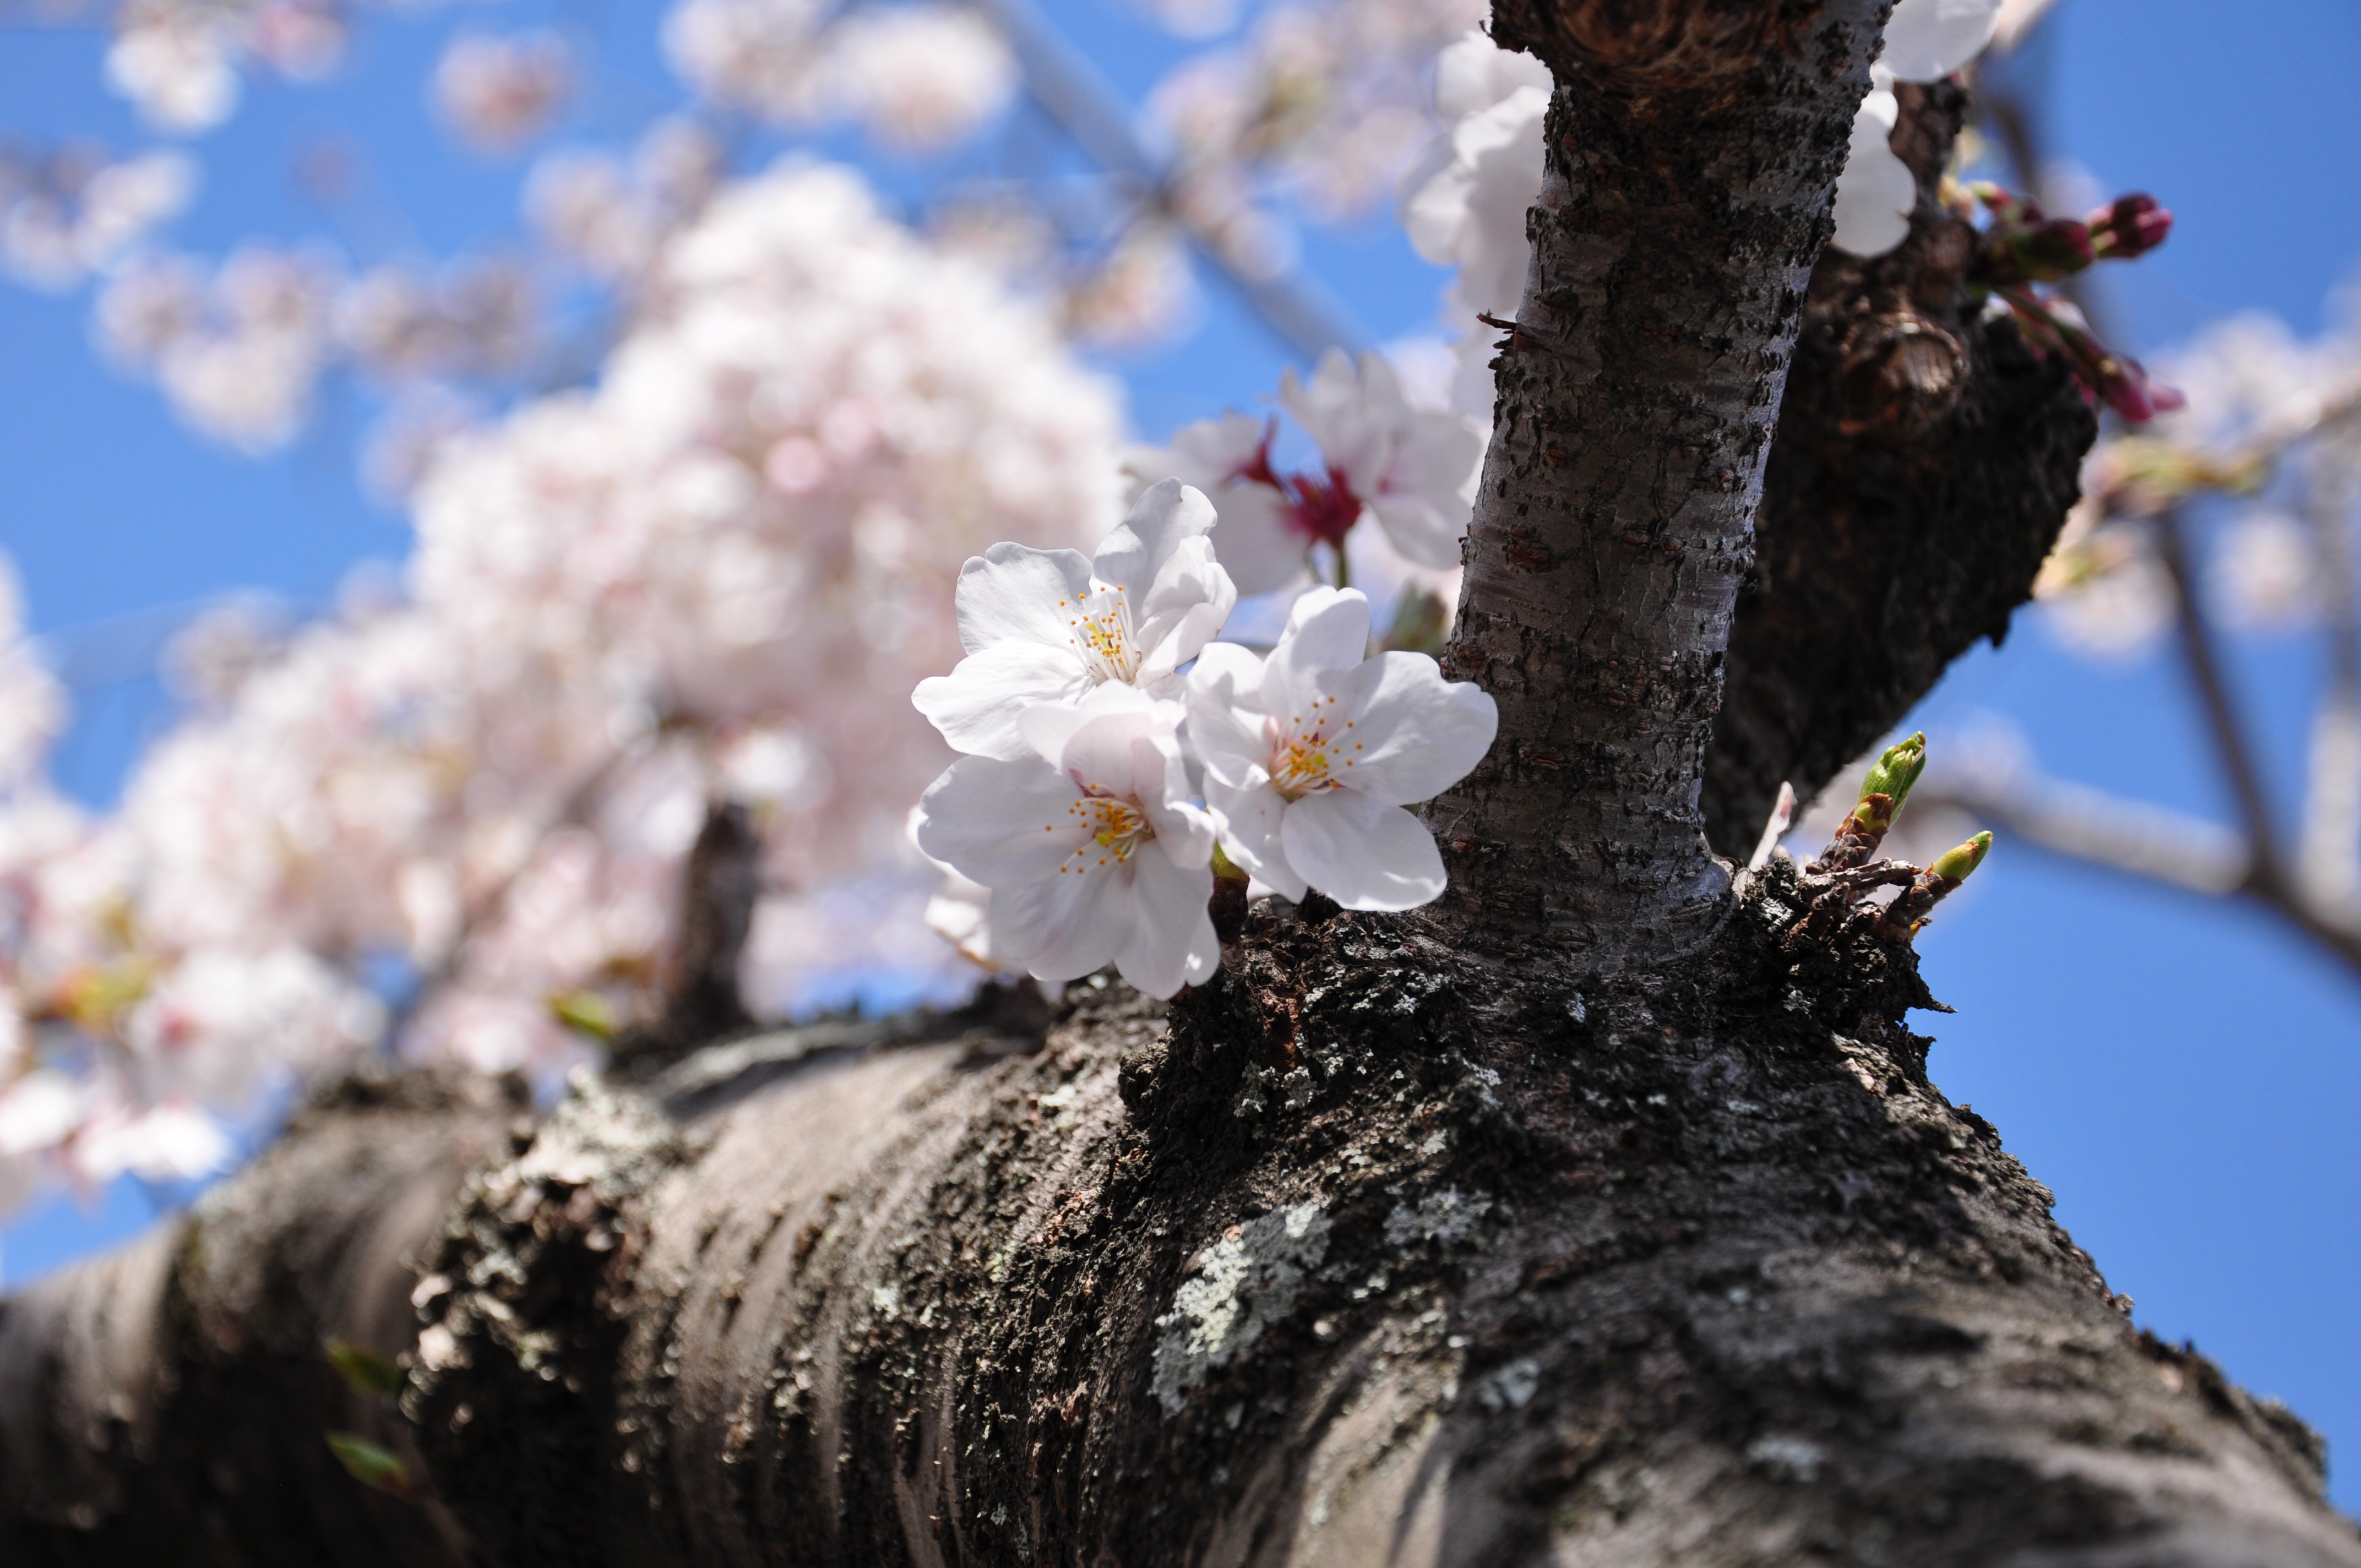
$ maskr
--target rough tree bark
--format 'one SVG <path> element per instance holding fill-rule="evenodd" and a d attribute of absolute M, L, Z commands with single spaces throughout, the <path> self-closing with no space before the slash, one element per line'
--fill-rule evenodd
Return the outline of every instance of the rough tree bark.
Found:
<path fill-rule="evenodd" d="M 1982 322 L 1962 284 L 1973 249 L 1972 229 L 1938 202 L 1937 188 L 1968 105 L 1960 87 L 1900 85 L 1902 116 L 1893 145 L 1917 175 L 1920 195 L 1908 240 L 1889 255 L 1865 262 L 1831 248 L 1815 268 L 1754 534 L 1755 560 L 1739 596 L 1703 795 L 1708 837 L 1727 856 L 1749 853 L 1784 780 L 1806 800 L 1900 719 L 1952 662 L 1982 636 L 2000 641 L 2078 493 L 2078 461 L 2095 435 L 2095 419 L 2061 362 L 2035 360 L 2007 322 Z"/>
<path fill-rule="evenodd" d="M 1453 897 L 1417 920 L 1265 906 L 1226 949 L 1221 975 L 1165 1008 L 1094 979 L 1042 1021 L 994 996 L 966 1017 L 770 1036 L 697 1054 L 643 1084 L 585 1082 L 551 1115 L 467 1167 L 505 1111 L 422 1111 L 420 1151 L 375 1200 L 349 1178 L 379 1110 L 324 1107 L 267 1161 L 141 1249 L 48 1282 L 0 1308 L 0 1548 L 20 1562 L 1104 1564 L 2361 1563 L 2361 1536 L 2323 1503 L 2318 1440 L 2193 1354 L 2141 1335 L 1987 1124 L 1938 1094 L 1905 1012 L 1930 1005 L 1910 949 L 1858 929 L 1799 941 L 1797 886 L 1782 861 L 1735 896 L 1698 836 L 1707 738 L 1782 377 L 1847 362 L 1793 347 L 1881 6 L 1668 0 L 1503 5 L 1495 27 L 1559 74 L 1532 287 L 1500 360 L 1501 405 L 1453 662 L 1501 699 L 1500 749 L 1432 818 L 1453 861 Z M 415 1442 L 418 1504 L 370 1497 L 318 1462 L 321 1430 L 370 1420 L 389 1445 Z M 399 1413 L 354 1408 L 303 1344 L 332 1333 L 404 1352 Z M 1944 509 L 1971 552 L 1975 513 L 1952 491 L 1913 499 L 1941 465 L 1894 431 L 1882 521 Z M 1903 564 L 1883 546 L 1831 554 L 1841 603 L 1885 604 Z M 2089 429 L 2018 413 L 2038 438 L 2006 478 L 2030 497 Z M 1813 660 L 1773 618 L 1756 654 L 1762 689 L 1811 695 Z M 1805 756 L 1824 722 L 1758 698 L 1771 742 Z M 319 1272 L 325 1240 L 367 1231 L 366 1271 Z M 1970 624 L 1984 612 L 1937 573 L 1926 614 Z M 1969 376 L 2022 371 L 1984 339 Z M 401 1523 L 328 1530 L 368 1503 Z"/>

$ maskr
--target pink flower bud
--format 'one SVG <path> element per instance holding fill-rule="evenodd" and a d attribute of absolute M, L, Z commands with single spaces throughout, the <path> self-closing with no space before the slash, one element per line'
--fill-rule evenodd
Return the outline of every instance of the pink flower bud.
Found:
<path fill-rule="evenodd" d="M 2160 206 L 2154 198 L 2142 192 L 2120 196 L 2111 206 L 2092 213 L 2088 222 L 2097 255 L 2114 259 L 2130 259 L 2159 247 L 2169 236 L 2174 218 L 2170 211 Z"/>
<path fill-rule="evenodd" d="M 2053 219 L 1995 236 L 1995 272 L 2010 281 L 2051 281 L 2087 269 L 2094 258 L 2092 233 L 2084 224 L 2070 219 Z"/>
<path fill-rule="evenodd" d="M 2118 414 L 2130 422 L 2146 422 L 2158 413 L 2185 407 L 2186 398 L 2177 389 L 2150 378 L 2140 363 L 2125 356 L 2109 354 L 2096 364 L 2096 390 Z"/>

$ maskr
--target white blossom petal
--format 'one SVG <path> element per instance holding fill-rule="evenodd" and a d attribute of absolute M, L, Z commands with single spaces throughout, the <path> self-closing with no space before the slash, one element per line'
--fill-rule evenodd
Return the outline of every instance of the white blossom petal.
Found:
<path fill-rule="evenodd" d="M 1201 536 L 1183 538 L 1160 568 L 1139 610 L 1143 617 L 1135 633 L 1141 658 L 1137 679 L 1151 687 L 1193 658 L 1218 633 L 1235 604 L 1238 591 L 1217 560 L 1212 542 Z M 1213 510 L 1200 492 L 1183 489 L 1211 518 Z"/>
<path fill-rule="evenodd" d="M 1392 806 L 1428 800 L 1471 772 L 1489 749 L 1497 732 L 1498 709 L 1491 696 L 1471 683 L 1445 683 L 1434 660 L 1419 652 L 1388 652 L 1366 662 L 1340 694 L 1355 726 L 1350 785 Z"/>
<path fill-rule="evenodd" d="M 1168 999 L 1184 985 L 1209 979 L 1219 963 L 1219 943 L 1207 909 L 1213 887 L 1211 871 L 1202 866 L 1182 867 L 1160 851 L 1160 841 L 1136 856 L 1131 869 L 1139 916 L 1119 948 L 1115 961 L 1124 978 L 1144 994 Z"/>
<path fill-rule="evenodd" d="M 1130 943 L 1139 911 L 1126 877 L 1088 872 L 1057 875 L 994 889 L 992 905 L 994 941 L 1037 978 L 1053 981 L 1071 980 L 1101 969 Z"/>
<path fill-rule="evenodd" d="M 1163 730 L 1168 733 L 1178 721 L 1175 713 L 1135 687 L 1111 681 L 1092 689 L 1076 702 L 1038 706 L 1021 716 L 1017 726 L 1031 751 L 1072 782 L 1098 794 L 1127 795 L 1134 790 L 1132 740 Z"/>
<path fill-rule="evenodd" d="M 1076 550 L 1042 551 L 1003 542 L 993 545 L 983 556 L 970 558 L 961 570 L 955 598 L 961 644 L 972 655 L 1002 641 L 1018 641 L 1061 649 L 1071 648 L 1071 607 L 1089 595 L 1093 565 Z"/>
<path fill-rule="evenodd" d="M 1271 486 L 1255 481 L 1238 481 L 1210 492 L 1221 522 L 1213 537 L 1215 554 L 1241 596 L 1280 591 L 1300 580 L 1307 570 L 1308 539 L 1289 524 L 1286 501 Z"/>
<path fill-rule="evenodd" d="M 1448 571 L 1461 565 L 1461 541 L 1468 522 L 1469 508 L 1457 504 L 1447 511 L 1424 494 L 1382 494 L 1367 503 L 1394 548 L 1411 563 L 1433 572 Z"/>
<path fill-rule="evenodd" d="M 1327 465 L 1345 476 L 1356 492 L 1366 497 L 1379 488 L 1391 444 L 1384 426 L 1372 411 L 1362 383 L 1365 377 L 1390 381 L 1391 373 L 1378 356 L 1364 355 L 1359 377 L 1350 357 L 1334 346 L 1323 353 L 1308 382 L 1299 380 L 1292 367 L 1283 373 L 1278 400 L 1315 440 Z"/>
<path fill-rule="evenodd" d="M 1281 826 L 1290 806 L 1260 767 L 1252 767 L 1234 784 L 1208 776 L 1208 800 L 1224 850 L 1235 864 L 1284 896 L 1300 903 L 1308 888 L 1286 857 L 1281 839 Z"/>
<path fill-rule="evenodd" d="M 1185 540 L 1202 538 L 1216 523 L 1216 511 L 1202 491 L 1170 477 L 1159 481 L 1142 491 L 1124 521 L 1098 546 L 1091 567 L 1098 581 L 1122 589 L 1136 614 L 1145 614 L 1144 607 L 1165 565 Z"/>
<path fill-rule="evenodd" d="M 1884 47 L 1878 61 L 1900 82 L 1933 82 L 1957 71 L 1975 59 L 1991 40 L 2000 18 L 2003 0 L 1896 0 L 1884 29 Z"/>
<path fill-rule="evenodd" d="M 1891 90 L 1882 87 L 1867 94 L 1854 122 L 1847 164 L 1839 178 L 1834 198 L 1835 246 L 1863 258 L 1882 255 L 1899 246 L 1907 236 L 1917 195 L 1916 181 L 1906 164 L 1891 150 L 1889 139 L 1898 115 L 1898 104 Z"/>
<path fill-rule="evenodd" d="M 1265 665 L 1260 694 L 1265 710 L 1281 720 L 1309 713 L 1348 673 L 1359 667 L 1367 656 L 1370 618 L 1367 598 L 1356 590 L 1320 587 L 1304 594 L 1293 607 L 1287 630 Z"/>
<path fill-rule="evenodd" d="M 988 887 L 1056 877 L 1058 867 L 1089 839 L 1089 832 L 1070 810 L 1076 794 L 1071 780 L 1031 757 L 1012 761 L 988 757 L 966 757 L 954 763 L 926 791 L 913 823 L 913 838 L 923 853 Z"/>
<path fill-rule="evenodd" d="M 1188 678 L 1186 698 L 1191 742 L 1210 777 L 1236 782 L 1251 772 L 1259 772 L 1268 753 L 1269 741 L 1258 699 L 1264 671 L 1264 659 L 1236 644 L 1215 642 L 1204 648 Z"/>
<path fill-rule="evenodd" d="M 932 722 L 953 749 L 974 755 L 1013 758 L 1027 756 L 1030 750 L 1016 726 L 1021 716 L 1037 706 L 1071 701 L 1091 689 L 1089 678 L 1071 648 L 1050 648 L 1029 639 L 1013 639 L 989 645 L 961 661 L 948 676 L 928 677 L 919 682 L 913 694 L 913 706 Z"/>
<path fill-rule="evenodd" d="M 1214 828 L 1210 815 L 1189 800 L 1190 787 L 1182 754 L 1168 734 L 1138 739 L 1133 742 L 1134 797 L 1156 834 L 1155 844 L 1173 863 L 1189 869 L 1209 865 L 1214 842 Z"/>
<path fill-rule="evenodd" d="M 1354 790 L 1337 789 L 1306 796 L 1288 807 L 1280 835 L 1290 865 L 1310 883 L 1349 910 L 1396 911 L 1417 907 L 1439 896 L 1447 883 L 1434 838 L 1409 811 L 1376 801 Z"/>

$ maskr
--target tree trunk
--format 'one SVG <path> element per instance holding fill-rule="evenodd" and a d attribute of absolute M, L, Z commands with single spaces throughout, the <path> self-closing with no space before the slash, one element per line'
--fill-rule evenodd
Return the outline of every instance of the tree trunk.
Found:
<path fill-rule="evenodd" d="M 1548 59 L 1558 77 L 1529 298 L 1499 358 L 1500 404 L 1451 663 L 1499 698 L 1501 738 L 1488 763 L 1431 810 L 1455 888 L 1418 917 L 1259 909 L 1212 981 L 1162 1007 L 1102 978 L 1073 986 L 1046 1030 L 999 992 L 965 1016 L 763 1036 L 697 1054 L 642 1084 L 587 1080 L 540 1125 L 513 1131 L 495 1098 L 345 1096 L 171 1232 L 9 1300 L 0 1315 L 0 1542 L 8 1562 L 662 1564 L 2361 1564 L 2361 1535 L 2323 1503 L 2319 1441 L 2194 1354 L 2140 1335 L 1988 1124 L 1941 1098 L 1905 1012 L 1930 1005 L 1906 941 L 1803 921 L 1807 892 L 1782 860 L 1737 894 L 1700 837 L 1699 795 L 1731 617 L 1787 592 L 1788 554 L 1741 600 L 1752 516 L 1791 356 L 1817 410 L 1859 400 L 1905 332 L 1835 327 L 1899 314 L 1874 268 L 1806 289 L 1882 5 L 1655 0 L 1503 5 L 1495 31 Z M 1890 462 L 1814 450 L 1794 495 L 1868 496 L 1878 530 L 1940 510 L 1939 557 L 2013 559 L 2061 512 L 2089 423 L 2054 377 L 1981 337 L 1954 364 L 1961 403 L 2021 391 L 1979 462 L 2006 483 L 2001 543 L 1982 536 L 1941 418 L 1889 422 Z M 1902 631 L 1771 614 L 1738 665 L 1749 706 L 1724 735 L 1730 802 L 1933 680 L 1957 628 L 1990 621 L 1976 571 L 1926 570 L 1885 545 L 1835 554 L 1829 603 L 1874 607 L 1925 579 L 1915 651 L 1816 715 L 1816 674 Z M 344 1387 L 307 1347 L 334 1337 L 402 1354 L 398 1409 Z M 399 1498 L 369 1495 L 322 1459 L 328 1430 L 374 1434 Z"/>

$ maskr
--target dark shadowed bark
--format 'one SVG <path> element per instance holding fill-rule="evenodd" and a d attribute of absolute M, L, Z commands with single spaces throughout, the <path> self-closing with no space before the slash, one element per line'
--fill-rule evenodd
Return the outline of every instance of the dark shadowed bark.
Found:
<path fill-rule="evenodd" d="M 346 1081 L 307 1109 L 254 1168 L 129 1248 L 26 1289 L 0 1303 L 0 1562 L 117 1568 L 130 1563 L 402 1564 L 449 1560 L 460 1534 L 441 1504 L 371 1492 L 346 1474 L 325 1441 L 330 1432 L 355 1434 L 419 1468 L 410 1432 L 388 1401 L 357 1391 L 332 1365 L 324 1346 L 335 1339 L 388 1361 L 408 1354 L 416 1338 L 413 1253 L 432 1235 L 468 1168 L 501 1152 L 525 1104 L 503 1084 L 422 1076 Z"/>
<path fill-rule="evenodd" d="M 1699 830 L 1707 740 L 1774 417 L 1805 302 L 1879 5 L 1504 2 L 1497 26 L 1559 72 L 1532 287 L 1499 360 L 1500 403 L 1452 663 L 1501 702 L 1494 758 L 1431 812 L 1455 883 L 1435 911 L 1400 919 L 1268 905 L 1246 916 L 1214 980 L 1163 1007 L 1094 978 L 1044 1019 L 1011 990 L 962 1015 L 739 1039 L 641 1080 L 586 1081 L 541 1124 L 500 1143 L 504 1113 L 467 1102 L 395 1126 L 368 1104 L 316 1114 L 182 1229 L 10 1301 L 0 1322 L 0 1545 L 9 1560 L 564 1564 L 1460 1565 L 2361 1565 L 2361 1536 L 2323 1503 L 2318 1440 L 2196 1355 L 2141 1335 L 1990 1125 L 1937 1091 L 1906 1010 L 1931 1007 L 1907 941 L 1814 922 L 1784 860 L 1732 895 Z M 1956 467 L 1912 455 L 1899 424 L 1812 433 L 1794 491 L 1845 499 L 1855 530 L 1766 556 L 1765 603 L 1815 556 L 1836 578 L 1824 601 L 1867 614 L 1923 591 L 1922 621 L 1987 628 L 1975 571 L 1928 572 L 1877 541 L 1901 518 L 1941 516 L 1948 559 L 2016 559 L 2088 424 L 1997 337 L 1969 334 L 1949 359 L 1960 398 L 1928 431 L 1989 402 L 2025 433 L 1988 448 L 2017 534 L 1982 543 Z M 1887 675 L 1813 708 L 1830 642 L 1765 619 L 1732 798 L 1773 763 L 1790 776 L 1917 675 Z M 1928 382 L 1894 303 L 1905 276 L 1816 291 L 1812 329 L 1875 375 L 1816 382 L 1877 409 Z M 324 1429 L 360 1421 L 423 1464 L 383 1529 L 318 1461 Z M 335 1334 L 403 1352 L 400 1406 L 358 1409 L 302 1347 Z M 234 1442 L 239 1484 L 278 1458 L 267 1508 L 207 1468 Z M 363 1155 L 412 1148 L 399 1179 Z"/>
<path fill-rule="evenodd" d="M 1805 800 L 1898 721 L 1976 640 L 2003 638 L 2077 493 L 2078 463 L 2096 433 L 2096 421 L 2060 362 L 2037 362 L 2007 323 L 1981 322 L 1964 286 L 1973 231 L 1936 202 L 1936 187 L 1966 110 L 1965 92 L 1950 84 L 1903 85 L 1895 148 L 1919 175 L 1920 197 L 1909 240 L 1890 255 L 1865 262 L 1832 248 L 1815 269 L 1754 531 L 1755 564 L 1739 594 L 1720 710 L 1714 722 L 1703 797 L 1708 838 L 1722 853 L 1741 857 L 1751 850 L 1784 780 Z"/>
<path fill-rule="evenodd" d="M 740 995 L 739 969 L 762 888 L 762 845 L 746 808 L 731 802 L 712 803 L 683 867 L 680 894 L 680 925 L 675 961 L 665 981 L 663 1011 L 652 1024 L 627 1032 L 613 1044 L 612 1059 L 617 1069 L 642 1077 L 718 1038 L 744 1030 L 752 1022 Z"/>

